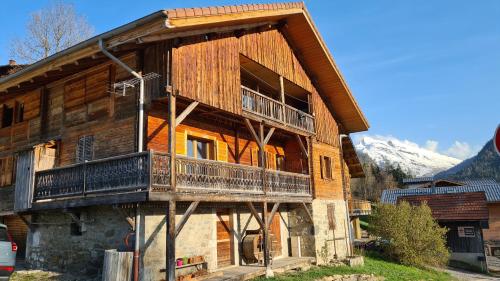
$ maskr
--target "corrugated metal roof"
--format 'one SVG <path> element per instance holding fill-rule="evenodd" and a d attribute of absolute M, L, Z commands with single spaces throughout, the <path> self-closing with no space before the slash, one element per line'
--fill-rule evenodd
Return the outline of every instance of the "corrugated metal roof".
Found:
<path fill-rule="evenodd" d="M 404 196 L 419 195 L 426 195 L 433 194 L 433 189 L 435 194 L 446 194 L 470 192 L 479 192 L 483 191 L 486 195 L 487 202 L 491 203 L 494 202 L 500 202 L 500 184 L 494 180 L 490 179 L 486 179 L 474 180 L 469 179 L 459 181 L 466 185 L 460 186 L 454 186 L 430 188 L 397 189 L 388 189 L 383 191 L 381 198 L 382 203 L 396 204 L 398 197 Z"/>
<path fill-rule="evenodd" d="M 418 177 L 416 178 L 407 178 L 402 180 L 403 184 L 417 183 L 430 182 L 431 182 L 435 179 L 432 177 Z"/>

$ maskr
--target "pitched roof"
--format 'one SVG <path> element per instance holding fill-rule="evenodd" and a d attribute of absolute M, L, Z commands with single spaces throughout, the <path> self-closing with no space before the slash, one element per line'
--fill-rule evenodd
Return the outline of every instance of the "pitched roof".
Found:
<path fill-rule="evenodd" d="M 486 198 L 484 192 L 463 192 L 465 193 L 442 194 L 416 195 L 398 197 L 398 203 L 402 201 L 406 201 L 413 205 L 420 205 L 425 201 L 432 211 L 432 214 L 435 219 L 441 221 L 467 221 L 488 220 L 489 215 Z"/>
<path fill-rule="evenodd" d="M 435 179 L 432 177 L 418 177 L 416 178 L 406 178 L 402 180 L 403 184 L 407 184 L 422 183 L 431 182 Z"/>
<path fill-rule="evenodd" d="M 381 203 L 396 204 L 398 197 L 416 195 L 444 194 L 448 194 L 470 192 L 484 192 L 488 203 L 500 202 L 500 184 L 493 180 L 489 179 L 480 179 L 476 180 L 469 179 L 460 181 L 466 185 L 460 186 L 453 186 L 430 188 L 399 189 L 387 189 L 382 192 Z"/>
<path fill-rule="evenodd" d="M 42 81 L 41 77 L 50 72 L 60 69 L 80 59 L 89 57 L 100 52 L 97 44 L 102 38 L 108 48 L 115 48 L 123 44 L 133 42 L 137 44 L 178 37 L 187 36 L 196 31 L 201 31 L 209 29 L 239 28 L 243 25 L 271 22 L 277 22 L 284 23 L 283 32 L 294 49 L 297 49 L 298 57 L 332 113 L 339 122 L 341 133 L 350 133 L 368 130 L 369 124 L 354 98 L 326 45 L 314 24 L 303 2 L 288 3 L 262 4 L 162 10 L 130 23 L 94 37 L 40 61 L 15 74 L 0 79 L 0 93 L 8 90 L 9 93 L 20 92 L 29 87 L 37 87 L 31 81 Z M 52 75 L 62 76 L 60 72 Z M 75 72 L 79 70 L 72 66 Z"/>

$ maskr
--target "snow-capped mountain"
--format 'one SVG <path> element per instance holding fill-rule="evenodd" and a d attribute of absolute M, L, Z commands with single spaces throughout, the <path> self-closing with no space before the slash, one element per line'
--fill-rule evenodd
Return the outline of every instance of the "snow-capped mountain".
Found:
<path fill-rule="evenodd" d="M 379 166 L 383 166 L 387 164 L 391 164 L 395 166 L 399 164 L 404 171 L 416 176 L 428 176 L 433 175 L 441 171 L 446 170 L 460 163 L 461 160 L 441 154 L 419 146 L 418 144 L 405 140 L 403 141 L 393 137 L 373 136 L 363 136 L 355 146 L 357 151 L 365 154 L 378 164 Z"/>

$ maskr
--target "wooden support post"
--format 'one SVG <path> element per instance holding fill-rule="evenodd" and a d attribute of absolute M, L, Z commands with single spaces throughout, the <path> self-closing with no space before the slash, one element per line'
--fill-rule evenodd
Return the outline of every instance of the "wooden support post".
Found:
<path fill-rule="evenodd" d="M 172 200 L 168 202 L 166 222 L 167 229 L 166 238 L 166 281 L 175 281 L 176 279 L 175 273 L 176 263 L 175 252 L 176 230 L 175 220 L 176 212 L 176 202 Z"/>
<path fill-rule="evenodd" d="M 169 111 L 168 113 L 169 125 L 168 129 L 169 133 L 168 137 L 169 145 L 168 151 L 170 156 L 170 187 L 173 192 L 177 191 L 176 190 L 176 163 L 175 159 L 176 153 L 176 125 L 175 127 L 176 121 L 176 97 L 174 91 L 170 91 L 169 94 Z"/>
<path fill-rule="evenodd" d="M 281 76 L 279 77 L 280 87 L 280 97 L 281 105 L 282 113 L 281 111 L 282 117 L 282 121 L 286 123 L 285 105 L 285 95 L 284 84 L 284 80 L 283 76 Z"/>
<path fill-rule="evenodd" d="M 192 202 L 175 228 L 175 237 L 177 237 L 187 221 L 191 215 L 196 209 L 200 201 L 195 201 L 193 202 Z"/>
<path fill-rule="evenodd" d="M 273 126 L 268 132 L 263 142 L 263 146 L 267 145 L 267 144 L 272 136 L 275 130 L 275 129 Z"/>
<path fill-rule="evenodd" d="M 263 202 L 263 209 L 262 216 L 264 221 L 263 240 L 264 248 L 263 246 L 264 258 L 264 265 L 266 268 L 266 278 L 268 274 L 268 271 L 270 271 L 270 266 L 269 237 L 269 224 L 267 210 L 267 201 Z"/>
<path fill-rule="evenodd" d="M 195 109 L 199 103 L 198 101 L 194 101 L 176 118 L 176 128 L 181 122 Z"/>
<path fill-rule="evenodd" d="M 262 122 L 259 125 L 259 143 L 260 141 L 259 149 L 259 153 L 261 161 L 262 175 L 262 187 L 265 195 L 268 193 L 268 190 L 266 182 L 266 155 L 265 151 L 264 134 L 264 126 Z"/>

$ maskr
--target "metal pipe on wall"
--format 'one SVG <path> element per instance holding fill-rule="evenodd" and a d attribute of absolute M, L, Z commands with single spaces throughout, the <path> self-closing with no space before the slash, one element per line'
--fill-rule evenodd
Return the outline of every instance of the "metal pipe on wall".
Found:
<path fill-rule="evenodd" d="M 145 89 L 143 76 L 135 71 L 119 59 L 113 55 L 104 47 L 103 40 L 99 39 L 98 43 L 99 47 L 103 54 L 109 58 L 123 68 L 128 72 L 140 80 L 139 102 L 138 115 L 138 152 L 143 152 L 144 128 L 144 93 Z M 139 281 L 139 270 L 140 248 L 140 204 L 137 204 L 136 208 L 135 231 L 134 264 L 133 262 L 134 281 Z"/>

